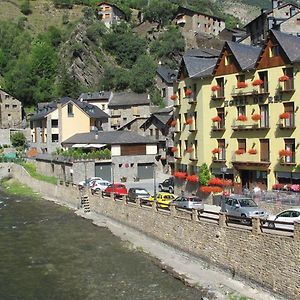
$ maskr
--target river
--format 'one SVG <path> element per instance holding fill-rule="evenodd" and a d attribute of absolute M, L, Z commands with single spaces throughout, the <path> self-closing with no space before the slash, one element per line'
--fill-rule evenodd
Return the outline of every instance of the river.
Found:
<path fill-rule="evenodd" d="M 90 221 L 78 217 L 69 209 L 41 199 L 32 199 L 6 195 L 0 192 L 0 300 L 63 300 L 142 299 L 200 299 L 204 296 L 200 290 L 186 286 L 156 265 L 151 258 L 141 251 L 135 250 L 127 243 L 114 236 L 108 229 L 94 226 Z"/>

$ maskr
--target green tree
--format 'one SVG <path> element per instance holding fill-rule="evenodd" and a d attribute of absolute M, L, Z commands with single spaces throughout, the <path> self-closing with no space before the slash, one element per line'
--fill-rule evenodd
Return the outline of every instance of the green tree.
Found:
<path fill-rule="evenodd" d="M 199 181 L 201 185 L 205 185 L 205 186 L 207 185 L 209 180 L 211 179 L 211 175 L 208 167 L 206 163 L 205 163 L 201 165 L 199 171 Z"/>
<path fill-rule="evenodd" d="M 20 8 L 21 12 L 25 15 L 28 15 L 32 13 L 32 11 L 30 5 L 29 0 L 25 0 L 21 3 Z"/>
<path fill-rule="evenodd" d="M 26 144 L 26 138 L 23 132 L 17 132 L 11 135 L 11 142 L 14 147 L 16 147 L 25 148 Z"/>

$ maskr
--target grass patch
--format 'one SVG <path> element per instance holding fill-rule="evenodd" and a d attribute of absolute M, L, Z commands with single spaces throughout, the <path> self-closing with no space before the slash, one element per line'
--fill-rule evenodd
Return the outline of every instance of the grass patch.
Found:
<path fill-rule="evenodd" d="M 36 166 L 32 163 L 28 163 L 22 162 L 21 164 L 26 170 L 30 175 L 32 177 L 38 180 L 44 181 L 54 185 L 58 184 L 57 183 L 57 178 L 52 176 L 46 176 L 38 173 L 36 169 Z"/>
<path fill-rule="evenodd" d="M 1 184 L 4 188 L 6 193 L 11 195 L 15 195 L 39 199 L 40 197 L 40 195 L 32 190 L 31 188 L 25 185 L 24 185 L 15 179 L 10 178 L 6 178 L 2 180 L 1 179 Z"/>

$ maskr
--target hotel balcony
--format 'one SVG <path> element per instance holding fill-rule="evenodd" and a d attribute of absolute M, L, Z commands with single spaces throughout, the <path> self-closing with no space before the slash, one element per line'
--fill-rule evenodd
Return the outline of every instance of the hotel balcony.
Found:
<path fill-rule="evenodd" d="M 194 132 L 197 131 L 197 128 L 195 120 L 193 120 L 192 124 L 189 124 L 189 130 L 190 132 Z"/>
<path fill-rule="evenodd" d="M 234 87 L 233 85 L 232 91 L 231 93 L 232 97 L 236 97 L 248 95 L 268 94 L 269 94 L 268 83 L 269 82 L 264 82 L 263 84 L 254 86 L 251 84 L 245 87 L 239 88 L 235 85 Z"/>
<path fill-rule="evenodd" d="M 278 92 L 283 93 L 291 93 L 295 91 L 294 82 L 294 78 L 291 78 L 285 81 L 279 82 L 278 88 Z"/>
<path fill-rule="evenodd" d="M 214 91 L 212 92 L 211 97 L 212 100 L 224 100 L 225 98 L 225 96 L 224 89 L 219 89 L 221 90 Z"/>
<path fill-rule="evenodd" d="M 198 161 L 197 152 L 197 150 L 192 151 L 194 152 L 189 153 L 190 157 L 189 156 L 189 160 L 194 161 Z"/>
<path fill-rule="evenodd" d="M 294 129 L 296 128 L 295 119 L 295 114 L 296 113 L 293 112 L 289 113 L 289 117 L 288 118 L 280 119 L 279 120 L 278 124 L 278 128 L 283 129 Z"/>
<path fill-rule="evenodd" d="M 234 151 L 232 154 L 232 163 L 234 167 L 238 169 L 239 166 L 252 166 L 257 167 L 261 169 L 266 169 L 268 168 L 270 164 L 270 160 L 268 155 L 267 155 L 263 157 L 257 152 L 256 154 L 250 154 L 247 152 L 244 153 L 239 155 Z"/>
<path fill-rule="evenodd" d="M 177 98 L 174 102 L 173 106 L 175 107 L 175 108 L 180 106 L 181 104 L 181 100 Z"/>
<path fill-rule="evenodd" d="M 219 122 L 213 122 L 212 127 L 212 131 L 223 131 L 227 130 L 225 128 L 225 119 L 223 119 Z"/>
<path fill-rule="evenodd" d="M 268 119 L 264 120 L 255 121 L 251 119 L 246 121 L 241 121 L 234 119 L 234 120 L 232 124 L 232 129 L 235 131 L 255 130 L 265 130 L 269 129 L 269 121 Z"/>
<path fill-rule="evenodd" d="M 213 155 L 212 159 L 214 163 L 226 163 L 226 152 L 225 148 L 221 149 L 223 148 L 220 148 L 220 153 L 217 153 L 213 154 Z"/>
<path fill-rule="evenodd" d="M 197 103 L 196 96 L 192 95 L 193 96 L 189 97 L 188 102 L 190 104 L 196 104 Z"/>
<path fill-rule="evenodd" d="M 280 165 L 287 166 L 293 166 L 293 168 L 296 164 L 295 152 L 292 152 L 292 154 L 293 155 L 289 156 L 280 157 L 279 160 Z"/>

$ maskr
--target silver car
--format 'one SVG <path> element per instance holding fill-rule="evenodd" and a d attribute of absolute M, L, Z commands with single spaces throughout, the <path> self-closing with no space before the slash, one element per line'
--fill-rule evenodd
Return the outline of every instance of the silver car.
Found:
<path fill-rule="evenodd" d="M 225 198 L 225 202 L 223 204 L 221 208 L 221 211 L 225 212 L 229 215 L 232 216 L 245 217 L 249 218 L 254 217 L 258 217 L 263 219 L 267 219 L 268 215 L 267 211 L 258 207 L 258 205 L 252 200 L 253 199 L 243 195 L 231 195 L 227 198 Z"/>
<path fill-rule="evenodd" d="M 178 197 L 174 200 L 173 200 L 172 204 L 176 205 L 176 206 L 181 208 L 196 209 L 204 209 L 204 207 L 203 200 L 200 198 L 196 196 L 181 196 L 179 197 Z"/>

